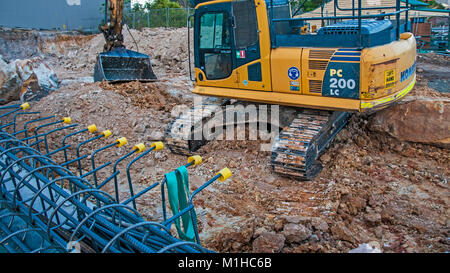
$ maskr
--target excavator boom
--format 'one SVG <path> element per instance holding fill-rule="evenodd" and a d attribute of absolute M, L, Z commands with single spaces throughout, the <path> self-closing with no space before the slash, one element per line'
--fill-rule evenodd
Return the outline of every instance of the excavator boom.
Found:
<path fill-rule="evenodd" d="M 124 0 L 109 0 L 106 9 L 109 12 L 110 20 L 100 27 L 100 31 L 103 33 L 105 40 L 104 51 L 97 56 L 97 61 L 94 70 L 94 81 L 120 82 L 135 81 L 140 81 L 145 82 L 158 80 L 152 69 L 149 55 L 126 49 L 124 44 L 124 40 L 122 32 L 123 26 L 123 22 Z"/>

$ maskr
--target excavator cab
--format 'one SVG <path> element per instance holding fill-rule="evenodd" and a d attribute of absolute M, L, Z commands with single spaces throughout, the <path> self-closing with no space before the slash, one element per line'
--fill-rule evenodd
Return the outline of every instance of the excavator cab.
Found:
<path fill-rule="evenodd" d="M 104 51 L 98 55 L 94 70 L 94 82 L 104 81 L 111 82 L 122 82 L 135 81 L 148 82 L 158 80 L 152 69 L 149 55 L 126 49 L 124 43 L 124 39 L 122 33 L 123 24 L 122 20 L 124 7 L 124 0 L 109 0 L 105 10 L 105 25 L 101 26 L 99 30 L 103 33 L 106 42 L 104 47 Z M 108 23 L 108 9 L 110 18 Z"/>

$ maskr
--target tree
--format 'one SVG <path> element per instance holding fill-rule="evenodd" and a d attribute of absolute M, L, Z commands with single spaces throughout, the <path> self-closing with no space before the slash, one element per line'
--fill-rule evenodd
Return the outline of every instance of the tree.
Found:
<path fill-rule="evenodd" d="M 297 13 L 295 14 L 300 14 L 306 12 L 308 12 L 314 10 L 319 7 L 323 4 L 327 2 L 329 0 L 293 0 L 291 1 L 292 9 L 293 11 Z"/>
<path fill-rule="evenodd" d="M 138 12 L 143 11 L 144 7 L 139 3 L 135 3 L 132 8 L 133 13 L 134 12 Z"/>
<path fill-rule="evenodd" d="M 179 3 L 181 7 L 185 8 L 190 7 L 190 0 L 178 0 L 177 2 Z"/>
<path fill-rule="evenodd" d="M 138 29 L 149 26 L 154 27 L 182 27 L 186 26 L 187 14 L 186 10 L 180 6 L 179 2 L 175 2 L 168 0 L 154 0 L 152 3 L 148 2 L 143 5 L 136 3 L 133 7 L 131 11 L 124 14 L 125 20 L 128 24 L 134 28 Z"/>
<path fill-rule="evenodd" d="M 180 4 L 176 3 L 178 2 L 173 2 L 169 0 L 155 0 L 151 3 L 147 3 L 145 4 L 145 8 L 148 10 L 152 9 L 171 8 L 181 8 Z"/>
<path fill-rule="evenodd" d="M 445 8 L 442 4 L 435 1 L 436 0 L 432 0 L 427 2 L 429 4 L 429 8 L 438 9 L 445 9 Z"/>

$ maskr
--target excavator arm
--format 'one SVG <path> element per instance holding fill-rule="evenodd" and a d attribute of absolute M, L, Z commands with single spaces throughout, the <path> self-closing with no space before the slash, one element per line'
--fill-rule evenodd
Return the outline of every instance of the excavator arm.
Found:
<path fill-rule="evenodd" d="M 100 26 L 100 30 L 103 34 L 106 42 L 104 46 L 104 52 L 110 51 L 116 48 L 120 48 L 120 47 L 124 48 L 124 41 L 122 33 L 123 24 L 123 20 L 124 0 L 109 0 L 107 2 L 106 13 L 109 14 L 109 22 L 105 22 L 105 25 Z M 107 17 L 105 15 L 105 20 Z"/>
<path fill-rule="evenodd" d="M 105 25 L 100 26 L 100 30 L 103 34 L 105 39 L 104 51 L 97 56 L 97 61 L 94 70 L 94 81 L 121 82 L 135 81 L 148 82 L 158 80 L 152 69 L 149 55 L 126 49 L 124 43 L 124 38 L 122 34 L 124 9 L 124 0 L 108 0 L 106 8 Z M 109 23 L 108 20 L 108 12 L 109 14 Z"/>

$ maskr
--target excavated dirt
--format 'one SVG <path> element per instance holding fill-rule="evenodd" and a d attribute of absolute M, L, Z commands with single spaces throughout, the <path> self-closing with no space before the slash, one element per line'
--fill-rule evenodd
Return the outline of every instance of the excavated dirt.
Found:
<path fill-rule="evenodd" d="M 144 29 L 140 31 L 132 29 L 128 32 L 126 26 L 123 32 L 125 45 L 128 49 L 140 52 L 149 55 L 151 59 L 153 69 L 158 78 L 164 78 L 176 75 L 179 76 L 183 75 L 187 76 L 188 65 L 187 54 L 187 29 L 165 29 L 161 28 L 153 29 Z M 104 40 L 103 35 L 99 34 L 86 36 L 81 36 L 80 39 L 73 39 L 74 35 L 67 34 L 63 35 L 58 35 L 54 38 L 48 38 L 42 41 L 39 45 L 39 52 L 49 57 L 49 60 L 53 63 L 58 74 L 61 79 L 76 79 L 82 77 L 90 77 L 94 68 L 97 54 L 103 50 Z"/>
<path fill-rule="evenodd" d="M 346 128 L 340 133 L 332 146 L 320 157 L 325 169 L 312 181 L 303 182 L 281 177 L 271 172 L 269 164 L 270 152 L 260 152 L 259 145 L 264 141 L 212 141 L 198 151 L 205 161 L 201 165 L 190 168 L 191 191 L 196 189 L 223 167 L 229 167 L 234 174 L 224 183 L 216 182 L 200 193 L 194 202 L 199 222 L 200 237 L 205 247 L 222 252 L 347 252 L 363 243 L 370 243 L 385 252 L 449 252 L 449 200 L 450 154 L 448 148 L 402 140 L 386 131 L 374 129 L 372 122 L 376 115 L 366 116 L 354 114 Z M 132 30 L 140 51 L 151 55 L 155 72 L 161 81 L 153 83 L 127 83 L 114 85 L 90 82 L 96 53 L 101 51 L 103 39 L 100 35 L 86 36 L 63 36 L 56 39 L 47 39 L 39 48 L 63 81 L 62 87 L 41 100 L 32 104 L 33 111 L 41 111 L 41 115 L 69 116 L 83 128 L 93 123 L 101 130 L 111 129 L 113 136 L 83 147 L 82 154 L 89 153 L 121 136 L 127 137 L 129 145 L 100 153 L 96 158 L 97 165 L 116 159 L 130 150 L 135 143 L 143 142 L 148 145 L 153 141 L 162 139 L 167 126 L 172 119 L 171 111 L 182 104 L 190 106 L 194 97 L 190 92 L 192 85 L 187 75 L 186 29 L 145 29 L 140 32 Z M 161 179 L 165 173 L 186 162 L 186 157 L 171 153 L 168 148 L 148 155 L 132 166 L 132 175 L 135 193 Z M 426 73 L 420 71 L 422 60 L 448 70 L 448 60 L 435 56 L 418 60 L 418 84 L 402 103 L 431 99 L 449 100 L 448 93 L 437 92 L 428 86 Z M 160 192 L 158 187 L 138 199 L 138 209 L 147 220 L 161 220 Z M 129 195 L 124 168 L 125 164 L 120 167 L 120 197 L 123 201 Z M 101 181 L 111 174 L 112 168 L 108 166 L 98 174 Z M 92 136 L 84 134 L 72 138 L 73 144 Z M 52 136 L 50 142 L 60 146 L 61 136 Z M 84 171 L 89 171 L 89 160 L 83 161 Z M 112 183 L 104 187 L 108 192 L 113 193 Z M 63 160 L 62 154 L 56 154 L 54 160 Z M 75 164 L 71 169 L 77 171 Z"/>

